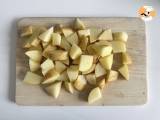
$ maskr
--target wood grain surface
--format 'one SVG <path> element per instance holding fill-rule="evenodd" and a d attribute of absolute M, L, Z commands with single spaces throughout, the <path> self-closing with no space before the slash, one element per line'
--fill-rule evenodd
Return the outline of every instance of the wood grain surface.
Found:
<path fill-rule="evenodd" d="M 133 60 L 133 64 L 129 66 L 130 80 L 128 81 L 122 79 L 111 83 L 109 83 L 108 87 L 103 90 L 103 98 L 97 102 L 91 105 L 87 104 L 87 93 L 82 93 L 80 94 L 76 92 L 73 94 L 71 94 L 62 89 L 60 95 L 58 99 L 54 99 L 54 98 L 49 96 L 44 92 L 40 86 L 28 85 L 23 83 L 22 81 L 26 72 L 28 69 L 28 58 L 24 55 L 24 51 L 21 46 L 22 46 L 22 40 L 20 40 L 19 36 L 17 37 L 16 58 L 16 102 L 18 105 L 43 106 L 106 106 L 110 105 L 114 106 L 119 105 L 117 106 L 128 105 L 141 105 L 146 103 L 147 99 L 147 88 L 146 65 L 146 46 L 145 29 L 145 25 L 143 21 L 138 18 L 122 17 L 98 17 L 90 18 L 81 18 L 85 23 L 88 27 L 111 28 L 113 32 L 118 31 L 125 31 L 128 33 L 129 37 L 127 44 L 127 50 Z M 75 18 L 71 17 L 67 18 L 58 18 L 54 17 L 52 18 L 24 18 L 18 21 L 17 26 L 18 32 L 21 27 L 28 25 L 49 26 L 60 23 L 66 26 L 71 26 Z"/>

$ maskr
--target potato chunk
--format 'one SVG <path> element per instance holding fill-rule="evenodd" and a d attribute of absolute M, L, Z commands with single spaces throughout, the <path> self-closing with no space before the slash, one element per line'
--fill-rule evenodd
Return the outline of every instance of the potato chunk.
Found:
<path fill-rule="evenodd" d="M 104 69 L 100 63 L 97 63 L 96 67 L 95 68 L 95 75 L 97 78 L 107 74 L 106 70 Z"/>
<path fill-rule="evenodd" d="M 37 71 L 40 67 L 40 63 L 35 61 L 31 59 L 29 59 L 29 63 L 30 71 L 32 72 Z"/>
<path fill-rule="evenodd" d="M 54 68 L 50 70 L 46 73 L 46 74 L 44 78 L 45 78 L 43 82 L 41 83 L 43 84 L 47 84 L 55 82 L 60 75 Z"/>
<path fill-rule="evenodd" d="M 55 46 L 53 45 L 60 46 L 61 44 L 61 35 L 58 33 L 52 33 L 52 45 Z"/>
<path fill-rule="evenodd" d="M 128 34 L 125 32 L 117 32 L 113 33 L 113 38 L 114 40 L 118 40 L 122 41 L 127 42 L 128 38 Z"/>
<path fill-rule="evenodd" d="M 23 28 L 21 32 L 20 36 L 23 37 L 27 36 L 32 35 L 33 31 L 33 27 L 31 26 L 27 26 Z"/>
<path fill-rule="evenodd" d="M 38 62 L 41 61 L 42 56 L 42 52 L 37 50 L 31 50 L 24 53 L 31 59 Z"/>
<path fill-rule="evenodd" d="M 92 74 L 87 74 L 86 77 L 86 79 L 90 85 L 96 85 L 96 77 L 94 73 L 90 73 Z"/>
<path fill-rule="evenodd" d="M 51 27 L 46 31 L 44 32 L 39 35 L 39 39 L 43 41 L 44 42 L 48 42 L 46 43 L 50 42 L 53 31 L 53 27 Z"/>
<path fill-rule="evenodd" d="M 132 64 L 132 61 L 130 56 L 126 53 L 122 53 L 122 63 L 125 64 Z"/>
<path fill-rule="evenodd" d="M 110 70 L 112 68 L 113 60 L 113 54 L 111 54 L 111 55 L 100 58 L 99 60 L 101 64 L 106 70 Z"/>
<path fill-rule="evenodd" d="M 89 55 L 81 55 L 79 67 L 79 70 L 82 72 L 89 70 L 92 66 L 93 62 L 93 56 Z"/>
<path fill-rule="evenodd" d="M 43 77 L 34 73 L 28 71 L 25 76 L 23 82 L 29 84 L 36 85 L 40 84 L 43 79 Z"/>
<path fill-rule="evenodd" d="M 90 93 L 89 94 L 88 99 L 88 103 L 91 104 L 102 98 L 102 94 L 100 89 L 101 88 L 97 87 L 93 89 L 92 89 Z"/>
<path fill-rule="evenodd" d="M 63 50 L 53 50 L 55 51 L 51 53 L 50 58 L 53 60 L 64 60 L 68 59 L 68 52 Z"/>
<path fill-rule="evenodd" d="M 86 29 L 84 30 L 80 30 L 79 29 L 78 34 L 80 38 L 85 37 L 91 36 L 90 35 L 90 29 Z"/>
<path fill-rule="evenodd" d="M 98 40 L 98 37 L 102 31 L 102 29 L 96 28 L 91 28 L 90 31 L 90 43 L 92 43 Z"/>
<path fill-rule="evenodd" d="M 73 65 L 68 68 L 67 69 L 67 73 L 70 81 L 72 82 L 76 80 L 78 76 L 79 70 L 78 66 L 77 65 Z"/>
<path fill-rule="evenodd" d="M 83 51 L 85 51 L 89 42 L 89 41 L 88 37 L 82 37 L 80 41 L 79 46 L 82 50 Z"/>
<path fill-rule="evenodd" d="M 72 45 L 74 44 L 78 44 L 79 42 L 78 36 L 76 32 L 72 34 L 65 39 Z"/>
<path fill-rule="evenodd" d="M 101 56 L 102 57 L 106 56 L 111 54 L 112 50 L 112 47 L 110 46 L 100 45 L 102 46 L 98 45 L 94 45 L 94 47 L 93 48 L 97 55 Z"/>
<path fill-rule="evenodd" d="M 72 29 L 70 28 L 62 28 L 62 32 L 65 37 L 67 37 L 74 33 Z"/>
<path fill-rule="evenodd" d="M 114 81 L 118 79 L 118 72 L 113 70 L 109 70 L 107 75 L 106 80 L 108 82 Z"/>
<path fill-rule="evenodd" d="M 53 68 L 54 68 L 54 64 L 52 60 L 48 58 L 49 59 L 47 59 L 41 64 L 42 74 L 45 75 L 46 75 L 47 72 Z"/>
<path fill-rule="evenodd" d="M 74 86 L 77 90 L 82 91 L 85 87 L 87 84 L 87 82 L 84 76 L 85 75 L 79 75 L 77 79 L 74 83 Z"/>
<path fill-rule="evenodd" d="M 105 40 L 112 41 L 113 40 L 112 33 L 111 29 L 109 29 L 104 31 L 99 35 L 98 39 L 101 40 Z"/>
<path fill-rule="evenodd" d="M 129 73 L 128 66 L 127 65 L 123 65 L 123 66 L 118 69 L 120 70 L 118 70 L 123 77 L 127 80 L 129 80 Z"/>
<path fill-rule="evenodd" d="M 126 52 L 126 44 L 124 42 L 120 41 L 112 41 L 113 53 L 119 53 Z"/>
<path fill-rule="evenodd" d="M 74 28 L 77 30 L 85 29 L 85 26 L 83 22 L 78 18 L 77 17 L 74 24 Z"/>
<path fill-rule="evenodd" d="M 81 49 L 78 45 L 74 44 L 73 44 L 71 48 L 69 53 L 70 57 L 74 60 L 78 58 L 78 56 L 79 58 L 82 53 L 82 50 Z"/>
<path fill-rule="evenodd" d="M 72 94 L 74 93 L 74 88 L 71 82 L 69 82 L 65 81 L 64 85 L 65 85 L 66 90 Z"/>
<path fill-rule="evenodd" d="M 55 70 L 60 73 L 67 69 L 66 65 L 59 61 L 55 61 Z"/>
<path fill-rule="evenodd" d="M 45 89 L 47 93 L 55 98 L 59 98 L 58 97 L 60 93 L 62 82 L 57 82 L 53 84 L 46 87 Z"/>

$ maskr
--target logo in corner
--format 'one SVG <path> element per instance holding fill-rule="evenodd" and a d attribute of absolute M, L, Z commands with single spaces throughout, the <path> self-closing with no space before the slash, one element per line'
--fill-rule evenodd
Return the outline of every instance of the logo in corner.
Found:
<path fill-rule="evenodd" d="M 153 19 L 153 17 L 157 16 L 156 15 L 156 12 L 154 8 L 151 6 L 143 6 L 139 8 L 138 13 L 140 18 L 145 21 L 149 21 Z"/>

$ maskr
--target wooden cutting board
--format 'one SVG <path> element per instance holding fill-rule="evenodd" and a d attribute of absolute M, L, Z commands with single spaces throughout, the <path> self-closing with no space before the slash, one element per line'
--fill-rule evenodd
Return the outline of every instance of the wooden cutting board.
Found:
<path fill-rule="evenodd" d="M 130 81 L 122 80 L 118 80 L 109 84 L 108 87 L 103 90 L 103 98 L 97 102 L 91 105 L 97 106 L 118 105 L 141 105 L 146 103 L 147 99 L 147 86 L 146 81 L 147 83 L 146 70 L 146 46 L 145 29 L 145 25 L 143 21 L 138 18 L 122 17 L 96 17 L 92 18 L 81 18 L 86 24 L 89 28 L 90 27 L 111 28 L 113 32 L 118 31 L 125 31 L 128 33 L 129 37 L 127 44 L 127 48 L 128 52 L 132 57 L 133 63 L 129 68 L 130 74 Z M 27 57 L 24 55 L 24 51 L 21 46 L 23 42 L 18 38 L 17 42 L 16 55 L 16 103 L 20 105 L 32 105 L 43 106 L 41 105 L 50 106 L 91 106 L 86 102 L 86 98 L 87 94 L 78 94 L 76 91 L 73 95 L 66 92 L 63 88 L 58 99 L 54 99 L 54 98 L 49 96 L 42 90 L 40 86 L 35 86 L 24 84 L 22 81 L 26 72 L 28 69 L 28 64 L 27 66 L 28 61 Z M 24 18 L 19 21 L 17 25 L 18 31 L 22 27 L 28 25 L 33 25 L 50 26 L 59 23 L 67 26 L 72 24 L 75 18 L 57 18 Z"/>

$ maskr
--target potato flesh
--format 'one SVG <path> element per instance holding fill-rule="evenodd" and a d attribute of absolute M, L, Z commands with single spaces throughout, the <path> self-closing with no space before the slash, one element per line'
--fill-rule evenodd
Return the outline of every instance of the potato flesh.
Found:
<path fill-rule="evenodd" d="M 73 65 L 68 68 L 67 69 L 67 73 L 70 81 L 72 82 L 76 80 L 78 76 L 79 72 L 78 66 L 77 65 Z"/>
<path fill-rule="evenodd" d="M 92 64 L 91 68 L 89 70 L 81 72 L 83 73 L 81 74 L 88 74 L 94 71 L 95 69 L 96 64 Z"/>
<path fill-rule="evenodd" d="M 81 51 L 85 51 L 89 42 L 89 41 L 88 37 L 82 37 L 80 41 L 79 47 L 83 50 Z"/>
<path fill-rule="evenodd" d="M 74 92 L 74 88 L 71 82 L 67 82 L 67 80 L 64 84 L 67 91 L 71 93 L 72 95 Z"/>
<path fill-rule="evenodd" d="M 55 51 L 51 53 L 50 58 L 55 61 L 58 60 L 66 60 L 68 57 L 68 52 L 63 50 L 53 50 Z"/>
<path fill-rule="evenodd" d="M 89 84 L 94 85 L 96 85 L 96 77 L 94 73 L 90 73 L 92 74 L 87 74 L 86 76 L 86 80 L 87 80 Z"/>
<path fill-rule="evenodd" d="M 60 74 L 60 75 L 57 79 L 57 81 L 69 81 L 69 76 L 68 78 L 67 70 L 66 70 L 61 73 Z"/>
<path fill-rule="evenodd" d="M 57 47 L 50 45 L 48 45 L 43 51 L 42 55 L 46 58 L 49 58 L 53 51 L 57 49 Z"/>
<path fill-rule="evenodd" d="M 34 73 L 28 71 L 25 76 L 23 82 L 29 84 L 34 85 L 38 85 L 42 82 L 43 78 L 43 77 Z"/>
<path fill-rule="evenodd" d="M 113 54 L 111 54 L 111 55 L 100 58 L 100 60 L 99 60 L 101 64 L 106 70 L 110 70 L 112 68 L 113 60 Z"/>
<path fill-rule="evenodd" d="M 105 40 L 112 41 L 113 40 L 112 33 L 111 29 L 109 29 L 104 31 L 99 35 L 98 39 L 101 40 Z"/>
<path fill-rule="evenodd" d="M 82 72 L 89 70 L 92 66 L 93 62 L 93 56 L 89 55 L 81 55 L 79 67 L 79 70 Z"/>
<path fill-rule="evenodd" d="M 49 70 L 44 77 L 44 82 L 43 80 L 42 84 L 47 84 L 55 82 L 60 75 L 54 68 L 50 70 Z"/>
<path fill-rule="evenodd" d="M 132 64 L 132 61 L 130 56 L 126 53 L 122 53 L 122 64 Z"/>
<path fill-rule="evenodd" d="M 67 69 L 66 65 L 59 61 L 55 61 L 55 70 L 60 73 Z"/>
<path fill-rule="evenodd" d="M 45 88 L 46 92 L 50 95 L 54 97 L 55 99 L 58 98 L 59 94 L 60 94 L 61 86 L 62 83 L 61 82 L 57 82 L 53 84 L 48 86 L 48 87 Z"/>
<path fill-rule="evenodd" d="M 97 82 L 99 88 L 103 89 L 104 88 L 106 84 L 106 80 L 104 79 L 100 80 Z"/>
<path fill-rule="evenodd" d="M 102 31 L 102 29 L 96 28 L 91 28 L 90 31 L 90 43 L 92 43 L 98 40 L 98 37 Z"/>
<path fill-rule="evenodd" d="M 39 39 L 43 41 L 44 42 L 48 42 L 46 43 L 50 42 L 53 31 L 53 27 L 50 28 L 46 31 L 42 33 L 39 35 Z"/>
<path fill-rule="evenodd" d="M 72 34 L 65 39 L 72 45 L 74 44 L 78 44 L 79 42 L 78 36 L 76 32 Z"/>
<path fill-rule="evenodd" d="M 52 33 L 52 45 L 54 46 L 55 45 L 60 46 L 61 44 L 61 35 L 58 33 Z"/>
<path fill-rule="evenodd" d="M 113 38 L 114 40 L 118 40 L 122 41 L 127 42 L 128 38 L 128 34 L 125 32 L 117 32 L 113 33 Z"/>
<path fill-rule="evenodd" d="M 78 29 L 82 30 L 80 29 L 85 29 L 85 26 L 83 22 L 78 18 L 75 20 L 74 27 L 77 31 L 77 29 L 80 30 Z"/>
<path fill-rule="evenodd" d="M 78 58 L 78 56 L 79 58 L 82 53 L 81 48 L 75 44 L 73 44 L 71 48 L 69 53 L 70 57 L 74 60 Z"/>
<path fill-rule="evenodd" d="M 115 53 L 119 53 L 126 52 L 126 44 L 124 42 L 120 41 L 112 41 L 112 46 L 114 54 Z"/>
<path fill-rule="evenodd" d="M 62 32 L 65 37 L 67 37 L 74 33 L 72 29 L 70 28 L 62 28 Z"/>
<path fill-rule="evenodd" d="M 91 36 L 90 35 L 90 29 L 86 29 L 84 30 L 80 30 L 79 29 L 78 34 L 80 38 L 85 37 Z"/>
<path fill-rule="evenodd" d="M 88 99 L 88 103 L 91 104 L 102 98 L 102 94 L 100 89 L 101 88 L 97 87 L 93 89 L 92 89 L 90 93 L 89 94 Z"/>
<path fill-rule="evenodd" d="M 129 80 L 129 73 L 128 66 L 127 65 L 123 65 L 123 66 L 118 69 L 120 70 L 118 70 L 123 77 L 127 80 Z"/>
<path fill-rule="evenodd" d="M 95 44 L 94 49 L 97 55 L 101 56 L 102 57 L 106 56 L 111 54 L 112 50 L 112 47 L 110 46 L 100 45 L 102 46 L 96 45 Z"/>
<path fill-rule="evenodd" d="M 95 68 L 95 75 L 97 78 L 107 74 L 106 70 L 104 69 L 100 63 L 98 63 Z"/>
<path fill-rule="evenodd" d="M 47 59 L 41 64 L 42 74 L 44 75 L 50 70 L 53 68 L 54 68 L 54 64 L 52 60 L 48 58 L 49 59 Z"/>
<path fill-rule="evenodd" d="M 41 61 L 42 56 L 42 52 L 37 50 L 31 50 L 24 53 L 31 59 L 38 62 Z"/>
<path fill-rule="evenodd" d="M 74 83 L 74 86 L 78 91 L 82 91 L 85 87 L 87 84 L 87 82 L 84 76 L 85 75 L 79 75 L 77 79 Z"/>
<path fill-rule="evenodd" d="M 32 35 L 33 31 L 33 27 L 31 26 L 27 26 L 23 28 L 20 36 L 23 37 L 27 36 Z"/>
<path fill-rule="evenodd" d="M 109 82 L 114 81 L 118 79 L 118 72 L 113 70 L 110 70 L 110 72 L 109 70 L 106 78 L 106 81 Z"/>
<path fill-rule="evenodd" d="M 37 71 L 40 67 L 40 63 L 32 60 L 33 59 L 29 59 L 29 63 L 30 71 L 33 72 Z"/>

